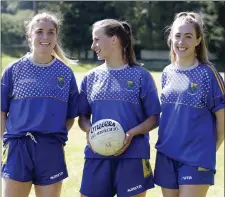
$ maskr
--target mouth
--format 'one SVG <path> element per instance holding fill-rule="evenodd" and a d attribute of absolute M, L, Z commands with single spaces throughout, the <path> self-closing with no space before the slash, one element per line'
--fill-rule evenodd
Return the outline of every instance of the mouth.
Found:
<path fill-rule="evenodd" d="M 95 51 L 97 55 L 99 55 L 101 51 L 100 49 Z"/>
<path fill-rule="evenodd" d="M 51 44 L 47 42 L 41 42 L 39 43 L 43 46 L 49 46 Z"/>
<path fill-rule="evenodd" d="M 183 52 L 187 50 L 187 48 L 183 47 L 177 47 L 178 50 Z"/>

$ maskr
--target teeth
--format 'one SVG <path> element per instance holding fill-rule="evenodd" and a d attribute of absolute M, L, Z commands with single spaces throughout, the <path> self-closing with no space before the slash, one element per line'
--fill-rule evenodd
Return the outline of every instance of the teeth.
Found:
<path fill-rule="evenodd" d="M 187 49 L 185 48 L 179 48 L 179 47 L 177 48 L 181 51 L 185 51 Z"/>
<path fill-rule="evenodd" d="M 101 50 L 97 50 L 96 52 L 97 54 L 100 53 Z"/>
<path fill-rule="evenodd" d="M 49 45 L 51 43 L 40 43 L 43 45 Z"/>

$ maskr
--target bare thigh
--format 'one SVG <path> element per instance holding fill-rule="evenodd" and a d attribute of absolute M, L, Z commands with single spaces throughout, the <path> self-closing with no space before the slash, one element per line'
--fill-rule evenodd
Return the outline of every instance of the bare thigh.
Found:
<path fill-rule="evenodd" d="M 209 188 L 209 185 L 180 185 L 179 192 L 180 190 L 180 194 L 179 197 L 206 197 L 207 192 Z"/>
<path fill-rule="evenodd" d="M 173 189 L 161 188 L 163 195 L 163 197 L 179 197 L 179 190 L 177 189 Z"/>
<path fill-rule="evenodd" d="M 32 186 L 32 182 L 21 182 L 6 178 L 2 178 L 2 197 L 28 197 L 29 194 Z"/>
<path fill-rule="evenodd" d="M 44 186 L 35 185 L 34 188 L 35 186 L 35 191 L 36 197 L 60 197 L 62 185 L 62 181 L 58 182 L 57 183 Z"/>

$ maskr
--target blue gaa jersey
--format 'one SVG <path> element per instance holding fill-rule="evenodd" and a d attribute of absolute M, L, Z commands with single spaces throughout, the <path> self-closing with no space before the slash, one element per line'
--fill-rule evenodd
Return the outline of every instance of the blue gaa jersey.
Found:
<path fill-rule="evenodd" d="M 164 69 L 162 76 L 162 92 L 161 96 L 162 112 L 159 129 L 159 137 L 156 145 L 156 149 L 169 157 L 186 164 L 193 166 L 204 167 L 204 168 L 215 169 L 216 153 L 216 136 L 217 132 L 216 127 L 216 121 L 215 112 L 224 107 L 224 96 L 225 88 L 223 79 L 213 66 L 210 66 L 201 64 L 193 66 L 189 69 L 183 70 L 177 68 L 171 64 Z"/>
<path fill-rule="evenodd" d="M 92 124 L 102 119 L 112 119 L 120 123 L 126 133 L 130 129 L 138 125 L 144 121 L 150 116 L 160 114 L 160 105 L 156 87 L 152 77 L 147 70 L 139 66 L 130 67 L 126 65 L 122 68 L 118 69 L 111 69 L 104 64 L 100 66 L 88 72 L 88 73 L 84 78 L 81 84 L 80 100 L 79 105 L 79 111 L 81 115 L 92 115 Z M 133 138 L 131 143 L 127 150 L 122 155 L 115 157 L 118 158 L 150 158 L 149 134 L 141 134 L 143 135 L 138 135 Z M 92 152 L 88 145 L 86 146 L 85 153 L 85 158 L 115 158 L 114 156 L 106 157 Z"/>
<path fill-rule="evenodd" d="M 39 65 L 33 62 L 27 53 L 27 55 L 7 67 L 1 79 L 1 111 L 9 113 L 6 123 L 6 130 L 4 134 L 4 139 L 23 136 L 28 132 L 32 133 L 51 134 L 55 135 L 64 142 L 67 140 L 67 135 L 66 120 L 78 116 L 78 89 L 74 75 L 71 69 L 58 59 L 53 59 L 49 64 Z"/>

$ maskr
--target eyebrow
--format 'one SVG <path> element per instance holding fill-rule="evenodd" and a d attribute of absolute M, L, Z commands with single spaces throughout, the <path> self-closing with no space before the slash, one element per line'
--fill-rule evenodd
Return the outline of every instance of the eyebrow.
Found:
<path fill-rule="evenodd" d="M 43 30 L 45 29 L 39 28 L 34 31 Z M 56 29 L 50 29 L 47 31 L 56 31 Z"/>
<path fill-rule="evenodd" d="M 193 34 L 191 33 L 186 33 L 183 35 L 192 35 L 193 37 Z M 175 35 L 180 35 L 182 33 L 175 33 Z"/>

